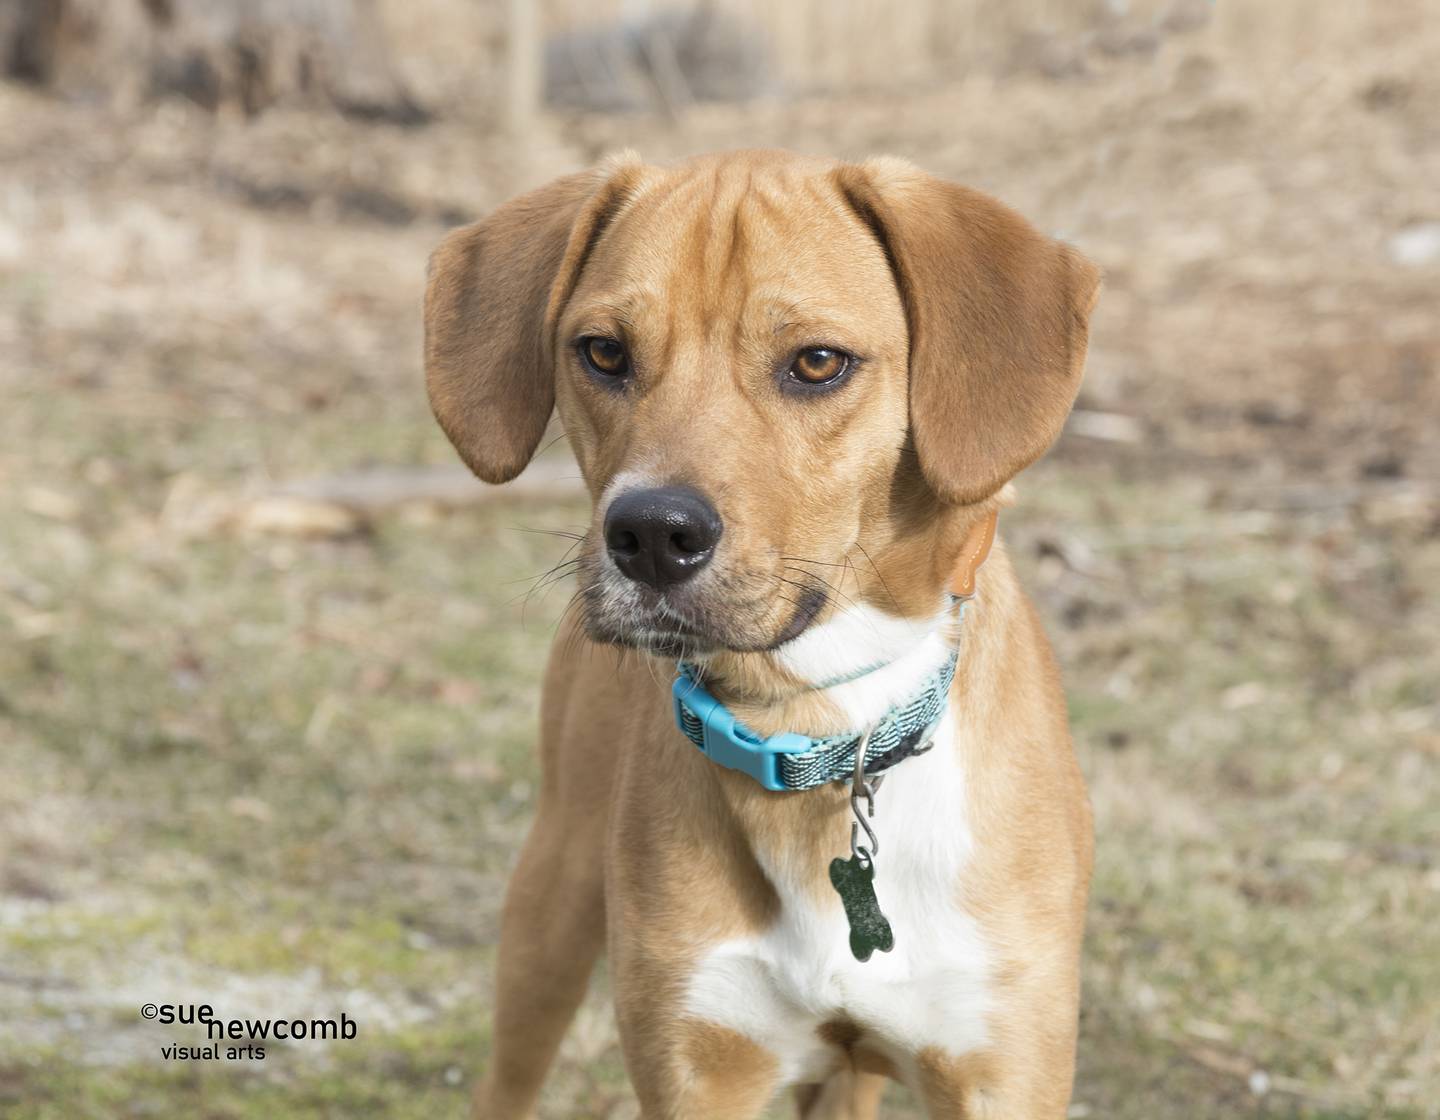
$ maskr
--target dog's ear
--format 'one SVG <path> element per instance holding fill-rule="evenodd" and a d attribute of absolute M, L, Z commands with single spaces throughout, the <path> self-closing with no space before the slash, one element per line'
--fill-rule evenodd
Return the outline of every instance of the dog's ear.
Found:
<path fill-rule="evenodd" d="M 1059 433 L 1079 388 L 1087 342 L 1089 317 L 1098 296 L 1100 270 L 1077 251 L 1036 231 L 1023 217 L 987 195 L 933 177 L 900 160 L 878 159 L 839 168 L 836 180 L 849 203 L 874 232 L 886 250 L 905 308 L 910 335 L 909 413 L 912 437 L 924 478 L 941 500 L 965 504 L 985 499 L 1046 450 Z"/>
<path fill-rule="evenodd" d="M 483 220 L 451 232 L 431 255 L 424 306 L 424 355 L 427 390 L 434 414 L 466 464 L 481 478 L 494 484 L 510 480 L 525 468 L 540 441 L 554 405 L 553 361 L 555 321 L 578 280 L 586 258 L 636 179 L 640 165 L 628 162 L 565 177 L 504 204 Z"/>

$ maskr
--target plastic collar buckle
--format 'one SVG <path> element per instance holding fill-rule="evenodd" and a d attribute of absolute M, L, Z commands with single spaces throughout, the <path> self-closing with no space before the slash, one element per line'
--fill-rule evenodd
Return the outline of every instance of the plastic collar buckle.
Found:
<path fill-rule="evenodd" d="M 682 671 L 671 685 L 676 722 L 683 726 L 683 710 L 687 709 L 703 726 L 701 750 L 710 760 L 725 767 L 745 773 L 769 790 L 784 791 L 790 789 L 781 781 L 777 756 L 804 752 L 814 748 L 814 741 L 809 737 L 793 732 L 783 732 L 763 739 L 737 721 L 729 709 Z"/>

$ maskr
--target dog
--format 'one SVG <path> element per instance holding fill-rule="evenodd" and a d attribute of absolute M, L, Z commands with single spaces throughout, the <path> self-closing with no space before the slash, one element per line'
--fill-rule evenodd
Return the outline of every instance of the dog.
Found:
<path fill-rule="evenodd" d="M 874 1116 L 887 1078 L 906 1082 L 931 1117 L 1044 1120 L 1066 1116 L 1076 1053 L 1079 960 L 1092 854 L 1092 821 L 1053 655 L 993 527 L 1015 476 L 1054 442 L 1077 395 L 1101 275 L 1093 264 L 994 199 L 888 157 L 853 163 L 749 150 L 654 167 L 627 156 L 522 195 L 446 237 L 431 257 L 425 300 L 425 372 L 433 413 L 466 464 L 485 482 L 504 483 L 526 467 L 556 409 L 595 507 L 579 549 L 577 608 L 562 621 L 543 684 L 538 808 L 502 908 L 492 1055 L 474 1102 L 482 1120 L 527 1118 L 600 953 L 606 952 L 624 1058 L 644 1118 L 754 1118 L 787 1086 L 805 1118 Z"/>

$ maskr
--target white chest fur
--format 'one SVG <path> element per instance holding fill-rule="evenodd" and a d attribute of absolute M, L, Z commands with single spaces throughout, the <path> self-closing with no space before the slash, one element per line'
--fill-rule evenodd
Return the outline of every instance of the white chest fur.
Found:
<path fill-rule="evenodd" d="M 734 1029 L 774 1052 L 788 1084 L 818 1080 L 835 1069 L 840 1054 L 816 1032 L 822 1025 L 844 1019 L 861 1028 L 866 1044 L 886 1054 L 905 1075 L 917 1050 L 936 1046 L 953 1055 L 973 1050 L 985 1042 L 987 954 L 977 923 L 958 907 L 959 883 L 973 843 L 964 814 L 964 777 L 952 739 L 955 733 L 953 716 L 947 715 L 937 731 L 934 749 L 894 769 L 877 797 L 877 824 L 883 845 L 877 863 L 876 892 L 895 933 L 895 948 L 859 963 L 849 951 L 847 923 L 837 895 L 816 898 L 812 883 L 816 870 L 785 867 L 768 858 L 761 842 L 756 854 L 780 897 L 779 919 L 761 934 L 716 945 L 701 959 L 688 988 L 688 1011 L 695 1017 Z"/>

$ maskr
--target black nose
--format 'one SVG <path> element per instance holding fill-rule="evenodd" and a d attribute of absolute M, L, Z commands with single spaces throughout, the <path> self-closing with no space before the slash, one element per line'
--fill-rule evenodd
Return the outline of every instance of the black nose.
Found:
<path fill-rule="evenodd" d="M 621 572 L 630 579 L 662 590 L 691 578 L 710 561 L 724 526 L 715 508 L 699 493 L 682 485 L 628 491 L 613 499 L 605 516 L 604 534 L 608 552 Z"/>

